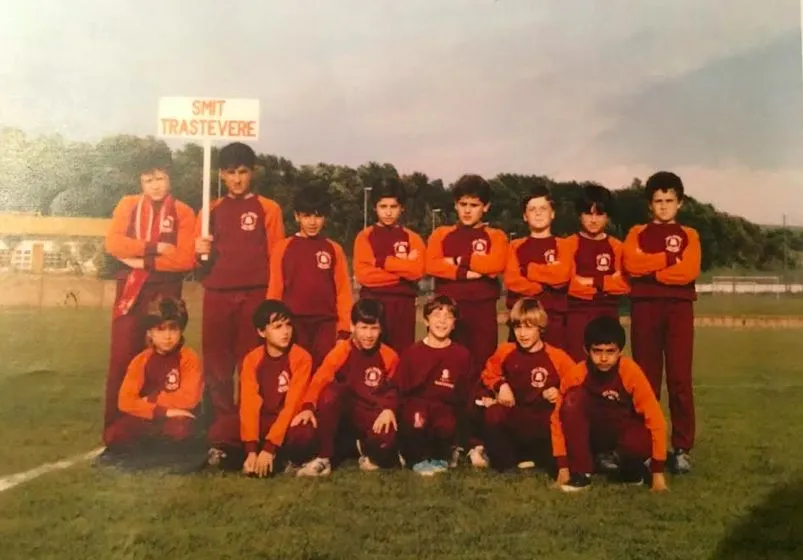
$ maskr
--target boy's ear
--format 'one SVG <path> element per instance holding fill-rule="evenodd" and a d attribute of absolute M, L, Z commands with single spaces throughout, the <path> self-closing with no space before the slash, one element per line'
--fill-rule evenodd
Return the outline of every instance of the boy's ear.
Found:
<path fill-rule="evenodd" d="M 266 338 L 267 328 L 262 328 L 264 329 L 257 329 L 257 332 L 261 338 L 265 339 Z"/>
<path fill-rule="evenodd" d="M 491 207 L 491 203 L 489 202 L 483 206 L 483 212 L 486 213 L 488 212 Z"/>

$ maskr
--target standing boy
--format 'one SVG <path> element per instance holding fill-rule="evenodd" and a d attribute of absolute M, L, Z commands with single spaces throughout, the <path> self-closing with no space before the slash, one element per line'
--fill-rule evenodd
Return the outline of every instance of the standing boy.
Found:
<path fill-rule="evenodd" d="M 120 415 L 117 404 L 120 386 L 130 361 L 145 348 L 145 331 L 144 320 L 150 303 L 160 297 L 181 297 L 183 276 L 194 267 L 193 247 L 194 213 L 187 205 L 174 199 L 170 193 L 171 187 L 168 169 L 170 164 L 169 156 L 163 162 L 153 163 L 140 174 L 141 195 L 124 196 L 115 209 L 105 243 L 107 251 L 125 266 L 118 274 L 111 329 L 111 349 L 106 385 L 104 424 L 104 443 L 109 444 L 108 430 Z"/>
<path fill-rule="evenodd" d="M 240 372 L 240 432 L 246 456 L 243 466 L 243 473 L 264 477 L 272 473 L 279 450 L 289 465 L 300 464 L 311 457 L 310 449 L 315 433 L 305 426 L 296 426 L 288 431 L 290 421 L 300 411 L 301 401 L 307 388 L 311 373 L 311 357 L 307 351 L 293 343 L 293 328 L 292 317 L 285 305 L 276 300 L 265 300 L 256 310 L 253 317 L 253 323 L 264 344 L 248 353 L 243 361 Z"/>
<path fill-rule="evenodd" d="M 334 345 L 338 338 L 349 338 L 349 314 L 352 302 L 351 280 L 349 276 L 345 254 L 340 245 L 322 234 L 331 201 L 324 190 L 309 186 L 298 190 L 294 199 L 294 212 L 299 231 L 278 244 L 272 257 L 270 284 L 268 290 L 268 298 L 281 300 L 290 310 L 294 317 L 294 327 L 298 343 L 312 354 L 312 366 L 314 372 Z"/>
<path fill-rule="evenodd" d="M 519 468 L 531 468 L 536 458 L 553 456 L 558 469 L 564 469 L 564 476 L 568 474 L 564 438 L 558 415 L 561 382 L 576 364 L 565 352 L 544 342 L 541 335 L 547 326 L 547 314 L 535 298 L 522 298 L 515 303 L 510 313 L 511 329 L 514 333 L 516 342 L 501 345 L 487 363 L 482 373 L 483 385 L 496 394 L 496 403 L 485 409 L 484 418 L 486 448 L 491 466 L 501 472 L 519 464 Z"/>
<path fill-rule="evenodd" d="M 398 356 L 391 348 L 381 343 L 381 319 L 383 311 L 380 303 L 375 300 L 361 299 L 354 304 L 351 312 L 352 336 L 350 340 L 339 341 L 316 372 L 304 398 L 303 410 L 292 421 L 291 426 L 310 424 L 317 429 L 319 448 L 317 456 L 298 471 L 298 476 L 324 476 L 330 475 L 337 433 L 343 423 L 356 433 L 360 468 L 367 472 L 398 465 L 398 455 L 396 440 L 398 426 L 395 413 L 398 399 L 396 390 L 391 382 L 398 364 Z"/>
<path fill-rule="evenodd" d="M 426 272 L 435 278 L 435 294 L 449 296 L 457 303 L 460 319 L 452 338 L 470 350 L 475 365 L 484 364 L 496 348 L 498 340 L 497 314 L 496 303 L 501 292 L 497 276 L 504 271 L 508 245 L 506 236 L 503 231 L 489 226 L 481 220 L 490 208 L 491 186 L 479 175 L 463 175 L 452 188 L 458 220 L 458 225 L 437 227 L 429 239 L 426 250 Z"/>
<path fill-rule="evenodd" d="M 398 223 L 406 201 L 404 185 L 397 179 L 391 179 L 372 189 L 377 217 L 377 224 L 368 227 L 360 232 L 354 242 L 354 267 L 356 279 L 362 287 L 359 295 L 363 298 L 375 298 L 383 304 L 384 312 L 385 342 L 398 353 L 414 343 L 415 335 L 417 282 L 424 275 L 424 243 L 419 235 Z"/>
<path fill-rule="evenodd" d="M 423 313 L 427 328 L 427 334 L 424 339 L 407 348 L 401 355 L 394 381 L 398 388 L 400 401 L 400 432 L 402 453 L 408 464 L 412 464 L 413 471 L 425 477 L 447 470 L 453 447 L 456 443 L 456 432 L 458 420 L 465 410 L 471 388 L 469 384 L 473 368 L 469 351 L 461 345 L 452 341 L 450 337 L 458 317 L 457 304 L 447 296 L 435 296 L 424 305 Z"/>
<path fill-rule="evenodd" d="M 692 369 L 694 326 L 693 303 L 696 299 L 695 279 L 699 276 L 701 265 L 701 246 L 697 230 L 676 223 L 676 218 L 684 198 L 684 185 L 675 173 L 660 171 L 651 176 L 646 183 L 645 193 L 653 219 L 652 223 L 634 226 L 627 236 L 624 247 L 624 267 L 631 277 L 631 334 L 634 358 L 643 369 L 656 395 L 659 400 L 665 363 L 672 429 L 671 441 L 674 450 L 670 458 L 670 468 L 679 473 L 690 472 L 691 466 L 689 453 L 693 446 L 695 433 L 695 416 L 692 381 Z"/>
<path fill-rule="evenodd" d="M 217 464 L 231 451 L 240 449 L 238 409 L 234 401 L 234 375 L 236 366 L 249 351 L 261 343 L 250 322 L 254 311 L 265 298 L 269 277 L 269 264 L 277 245 L 284 237 L 284 227 L 280 208 L 275 202 L 252 192 L 251 187 L 256 157 L 251 147 L 241 143 L 231 143 L 219 152 L 220 174 L 228 194 L 213 203 L 210 210 L 209 237 L 201 237 L 201 220 L 197 226 L 196 254 L 203 259 L 200 272 L 204 288 L 202 334 L 204 370 L 214 417 L 207 433 L 210 443 L 210 464 Z"/>
<path fill-rule="evenodd" d="M 567 287 L 571 272 L 572 256 L 570 248 L 564 238 L 557 238 L 552 235 L 551 228 L 555 215 L 551 194 L 547 187 L 538 184 L 522 200 L 521 207 L 524 221 L 528 226 L 530 232 L 529 236 L 513 240 L 508 253 L 504 275 L 504 280 L 507 291 L 507 306 L 509 310 L 520 297 L 536 297 L 548 314 L 549 324 L 544 334 L 544 341 L 557 348 L 565 348 L 565 324 L 568 305 L 567 296 Z M 516 339 L 511 328 L 508 338 L 511 342 Z"/>
<path fill-rule="evenodd" d="M 620 471 L 625 482 L 638 484 L 649 482 L 655 492 L 667 490 L 663 472 L 666 458 L 666 423 L 660 406 L 644 374 L 636 362 L 622 355 L 625 343 L 625 332 L 617 319 L 607 316 L 600 316 L 591 321 L 587 327 L 584 340 L 588 358 L 585 362 L 578 364 L 561 383 L 562 399 L 559 406 L 560 421 L 565 435 L 570 477 L 564 471 L 559 477 L 558 483 L 562 490 L 570 492 L 586 489 L 590 485 L 593 466 L 593 452 L 616 452 L 621 466 Z"/>
<path fill-rule="evenodd" d="M 613 200 L 610 191 L 602 186 L 591 184 L 583 187 L 580 198 L 576 201 L 576 209 L 580 223 L 580 232 L 567 238 L 567 245 L 573 254 L 572 271 L 568 292 L 568 301 L 566 350 L 577 363 L 585 359 L 584 342 L 585 326 L 596 317 L 602 315 L 618 318 L 620 297 L 627 294 L 630 288 L 623 275 L 622 264 L 622 243 L 605 232 Z"/>

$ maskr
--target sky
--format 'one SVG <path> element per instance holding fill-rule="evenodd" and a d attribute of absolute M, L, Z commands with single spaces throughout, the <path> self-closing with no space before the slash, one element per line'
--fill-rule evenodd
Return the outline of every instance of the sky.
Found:
<path fill-rule="evenodd" d="M 118 133 L 155 134 L 159 96 L 259 98 L 261 107 L 259 151 L 276 154 L 300 164 L 323 162 L 355 166 L 369 161 L 392 162 L 402 174 L 418 170 L 449 182 L 469 171 L 489 176 L 502 172 L 548 175 L 558 180 L 594 180 L 616 189 L 661 168 L 678 172 L 693 197 L 760 223 L 780 223 L 785 213 L 790 223 L 803 226 L 803 78 L 800 0 L 676 0 L 662 3 L 639 0 L 404 0 L 298 0 L 290 1 L 151 0 L 28 0 L 5 5 L 0 25 L 0 126 L 15 126 L 31 134 L 59 133 L 70 140 L 95 140 Z"/>

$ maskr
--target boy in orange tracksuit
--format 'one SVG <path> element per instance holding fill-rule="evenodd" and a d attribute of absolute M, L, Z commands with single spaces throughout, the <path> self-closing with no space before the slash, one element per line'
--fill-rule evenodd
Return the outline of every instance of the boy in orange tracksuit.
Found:
<path fill-rule="evenodd" d="M 266 300 L 256 310 L 253 317 L 254 326 L 264 341 L 263 345 L 253 350 L 244 358 L 240 371 L 240 430 L 246 456 L 243 465 L 243 473 L 263 477 L 273 474 L 278 451 L 289 466 L 300 464 L 311 457 L 310 447 L 314 438 L 314 431 L 306 426 L 296 426 L 288 431 L 290 421 L 300 411 L 301 401 L 307 388 L 311 373 L 311 357 L 307 351 L 293 343 L 293 331 L 292 316 L 284 304 L 275 300 Z"/>
<path fill-rule="evenodd" d="M 377 216 L 377 224 L 369 226 L 358 234 L 354 243 L 354 268 L 356 279 L 362 287 L 360 297 L 378 299 L 384 307 L 384 341 L 396 351 L 401 352 L 415 342 L 415 335 L 417 282 L 424 275 L 424 259 L 425 247 L 420 235 L 398 224 L 406 201 L 404 185 L 396 178 L 373 188 L 372 192 Z"/>
<path fill-rule="evenodd" d="M 544 342 L 540 333 L 547 327 L 547 314 L 535 298 L 522 298 L 515 303 L 510 313 L 511 328 L 515 334 L 516 342 L 501 345 L 487 363 L 482 373 L 483 385 L 496 394 L 496 403 L 485 409 L 484 419 L 486 447 L 491 467 L 502 472 L 518 464 L 519 468 L 532 468 L 535 464 L 532 460 L 543 455 L 542 450 L 549 449 L 558 469 L 567 469 L 566 450 L 558 413 L 561 382 L 576 364 L 567 353 Z"/>
<path fill-rule="evenodd" d="M 118 398 L 119 416 L 107 431 L 107 451 L 104 461 L 117 454 L 123 456 L 127 453 L 139 454 L 146 453 L 149 446 L 142 445 L 156 440 L 172 445 L 189 440 L 195 431 L 195 412 L 200 402 L 204 384 L 201 374 L 200 361 L 196 353 L 183 345 L 183 334 L 188 318 L 184 301 L 172 298 L 161 298 L 150 303 L 145 322 L 150 347 L 138 354 L 130 363 L 120 388 Z"/>
<path fill-rule="evenodd" d="M 701 246 L 697 230 L 676 223 L 676 218 L 684 197 L 684 187 L 680 178 L 673 173 L 662 171 L 654 174 L 646 181 L 645 192 L 653 218 L 650 224 L 633 226 L 624 243 L 624 266 L 631 278 L 631 335 L 634 358 L 644 371 L 659 400 L 665 363 L 672 428 L 671 440 L 673 448 L 669 464 L 670 468 L 677 473 L 685 473 L 691 470 L 690 451 L 694 445 L 695 427 L 692 376 L 694 325 L 693 303 L 696 299 L 695 281 L 701 270 Z"/>
<path fill-rule="evenodd" d="M 611 192 L 602 186 L 592 184 L 583 187 L 581 196 L 575 204 L 581 227 L 580 232 L 567 238 L 566 243 L 572 256 L 572 271 L 568 291 L 568 311 L 566 321 L 566 350 L 577 363 L 585 359 L 584 340 L 585 326 L 596 317 L 602 315 L 618 318 L 620 297 L 629 293 L 630 288 L 623 274 L 622 261 L 623 248 L 621 242 L 605 233 L 613 200 Z"/>
<path fill-rule="evenodd" d="M 621 355 L 625 344 L 625 332 L 618 320 L 608 316 L 600 316 L 590 322 L 585 333 L 585 344 L 588 357 L 586 361 L 577 365 L 561 382 L 562 399 L 559 405 L 559 416 L 566 443 L 569 471 L 558 474 L 558 486 L 569 493 L 589 488 L 593 466 L 592 452 L 617 452 L 621 466 L 620 471 L 625 482 L 639 484 L 648 482 L 654 491 L 666 490 L 664 471 L 666 456 L 666 423 L 660 406 L 644 374 L 635 361 Z"/>
<path fill-rule="evenodd" d="M 299 470 L 297 476 L 325 476 L 330 474 L 335 450 L 336 435 L 344 419 L 356 433 L 360 468 L 365 471 L 373 471 L 398 464 L 396 411 L 398 404 L 397 390 L 391 382 L 398 364 L 398 355 L 389 347 L 381 343 L 381 328 L 382 306 L 377 300 L 361 299 L 354 304 L 351 315 L 352 339 L 339 341 L 316 372 L 304 398 L 303 410 L 292 421 L 291 426 L 310 424 L 316 428 L 319 447 L 318 455 Z"/>
<path fill-rule="evenodd" d="M 549 324 L 544 334 L 544 341 L 554 347 L 565 349 L 565 324 L 568 305 L 567 298 L 567 286 L 570 279 L 572 259 L 571 249 L 563 238 L 553 237 L 550 227 L 555 216 L 551 194 L 547 188 L 539 185 L 533 188 L 522 200 L 521 207 L 524 221 L 528 224 L 530 232 L 529 236 L 512 240 L 508 253 L 504 275 L 504 282 L 507 289 L 507 306 L 509 310 L 520 297 L 536 297 L 549 316 Z M 509 333 L 508 340 L 514 342 L 515 338 L 512 328 Z"/>
<path fill-rule="evenodd" d="M 281 210 L 276 202 L 252 192 L 252 181 L 256 158 L 254 151 L 244 143 L 234 142 L 220 149 L 218 160 L 221 178 L 228 194 L 213 203 L 210 210 L 208 237 L 201 237 L 201 219 L 197 226 L 196 250 L 199 260 L 201 281 L 204 286 L 202 336 L 204 370 L 213 417 L 208 432 L 210 465 L 224 463 L 233 469 L 238 462 L 228 455 L 240 451 L 238 410 L 234 398 L 234 381 L 235 369 L 245 355 L 261 343 L 251 324 L 254 309 L 265 299 L 269 278 L 269 269 L 277 244 L 285 237 Z"/>
<path fill-rule="evenodd" d="M 322 234 L 330 204 L 329 198 L 322 189 L 310 186 L 299 189 L 294 198 L 294 214 L 300 230 L 278 244 L 271 258 L 271 272 L 267 298 L 281 300 L 292 312 L 296 341 L 312 355 L 312 367 L 314 372 L 338 339 L 349 338 L 349 314 L 352 303 L 351 279 L 348 272 L 346 257 L 341 245 Z"/>
<path fill-rule="evenodd" d="M 117 286 L 112 318 L 110 357 L 106 383 L 104 426 L 104 443 L 110 442 L 107 432 L 121 415 L 117 405 L 120 386 L 132 359 L 145 348 L 145 329 L 143 321 L 151 302 L 160 297 L 181 297 L 183 276 L 194 267 L 193 242 L 195 215 L 191 208 L 170 196 L 169 155 L 161 162 L 153 162 L 139 175 L 142 194 L 123 197 L 115 209 L 105 243 L 107 251 L 124 265 L 117 275 Z"/>

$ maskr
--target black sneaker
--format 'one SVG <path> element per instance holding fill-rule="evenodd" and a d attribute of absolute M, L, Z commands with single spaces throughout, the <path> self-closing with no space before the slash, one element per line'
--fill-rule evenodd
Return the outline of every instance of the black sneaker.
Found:
<path fill-rule="evenodd" d="M 677 449 L 670 455 L 670 468 L 674 474 L 688 474 L 692 469 L 690 455 L 688 451 L 683 449 Z"/>
<path fill-rule="evenodd" d="M 648 459 L 647 461 L 634 467 L 627 468 L 621 470 L 621 481 L 625 484 L 636 486 L 645 485 L 650 486 L 652 477 L 650 469 L 651 459 Z"/>
<path fill-rule="evenodd" d="M 560 489 L 565 492 L 576 492 L 584 490 L 590 487 L 591 483 L 591 474 L 576 473 L 572 473 L 569 482 L 561 485 Z"/>
<path fill-rule="evenodd" d="M 620 466 L 619 457 L 615 451 L 601 452 L 596 456 L 596 460 L 599 471 L 605 473 L 613 473 L 619 470 Z"/>

